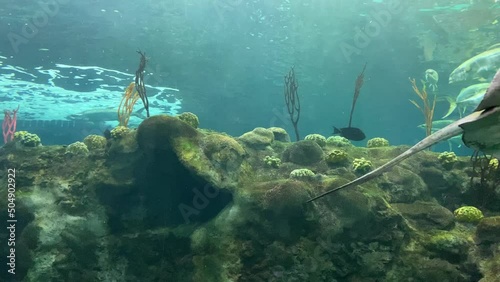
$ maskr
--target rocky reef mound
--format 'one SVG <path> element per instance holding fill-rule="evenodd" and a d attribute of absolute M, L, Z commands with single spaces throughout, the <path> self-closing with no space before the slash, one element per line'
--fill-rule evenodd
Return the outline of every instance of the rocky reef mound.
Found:
<path fill-rule="evenodd" d="M 197 128 L 191 113 L 189 120 L 164 115 L 149 117 L 137 129 L 115 128 L 107 139 L 94 135 L 69 146 L 26 146 L 15 140 L 0 149 L 0 184 L 0 206 L 15 202 L 15 264 L 17 281 L 410 281 L 493 281 L 499 274 L 500 241 L 498 234 L 500 227 L 499 191 L 495 188 L 498 178 L 498 162 L 486 163 L 488 175 L 480 174 L 465 157 L 450 157 L 427 151 L 407 160 L 382 177 L 356 188 L 336 193 L 312 203 L 305 203 L 310 197 L 343 184 L 359 175 L 361 169 L 368 171 L 404 151 L 406 147 L 388 146 L 388 142 L 363 148 L 335 140 L 289 142 L 285 130 L 258 128 L 237 138 L 225 134 Z M 5 243 L 0 247 L 2 265 L 7 265 L 11 248 Z M 0 274 L 1 281 L 12 281 L 12 274 L 5 271 Z M 10 230 L 2 228 L 0 238 L 10 238 Z M 15 190 L 7 189 L 9 183 L 15 183 Z"/>

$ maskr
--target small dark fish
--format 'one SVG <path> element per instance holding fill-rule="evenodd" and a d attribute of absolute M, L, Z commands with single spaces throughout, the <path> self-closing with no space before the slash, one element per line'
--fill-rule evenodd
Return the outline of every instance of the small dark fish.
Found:
<path fill-rule="evenodd" d="M 110 140 L 112 136 L 111 137 L 111 133 L 109 129 L 107 129 L 103 132 L 103 136 L 108 140 Z"/>
<path fill-rule="evenodd" d="M 334 131 L 333 134 L 335 135 L 339 135 L 353 141 L 361 141 L 365 139 L 366 137 L 364 133 L 361 129 L 353 127 L 339 128 L 341 129 L 334 127 Z"/>

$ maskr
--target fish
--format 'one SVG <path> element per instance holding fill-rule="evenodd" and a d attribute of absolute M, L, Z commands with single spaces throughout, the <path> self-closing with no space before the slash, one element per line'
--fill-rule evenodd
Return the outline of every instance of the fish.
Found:
<path fill-rule="evenodd" d="M 426 85 L 428 85 L 431 91 L 435 92 L 439 89 L 438 88 L 437 84 L 439 80 L 439 75 L 436 70 L 431 69 L 427 69 L 424 74 Z"/>
<path fill-rule="evenodd" d="M 118 117 L 117 108 L 106 108 L 102 109 L 94 109 L 88 110 L 75 114 L 70 115 L 65 118 L 76 121 L 88 121 L 96 123 L 110 121 L 118 121 Z M 143 108 L 133 113 L 130 115 L 142 118 L 146 118 L 140 113 L 144 110 Z"/>
<path fill-rule="evenodd" d="M 441 129 L 451 124 L 457 120 L 449 119 L 445 119 L 447 120 L 441 120 L 433 121 L 432 123 L 432 127 L 431 127 L 433 131 Z M 426 130 L 426 123 L 416 126 L 421 129 Z"/>
<path fill-rule="evenodd" d="M 497 155 L 500 151 L 500 69 L 494 77 L 490 86 L 481 102 L 472 114 L 460 119 L 428 136 L 404 152 L 378 168 L 359 177 L 352 181 L 323 193 L 308 200 L 307 202 L 311 202 L 321 198 L 329 194 L 342 189 L 351 188 L 376 178 L 389 170 L 406 159 L 423 150 L 440 142 L 462 134 L 462 140 L 466 146 L 487 154 Z"/>
<path fill-rule="evenodd" d="M 333 135 L 339 135 L 353 141 L 360 141 L 365 140 L 366 136 L 362 130 L 358 128 L 353 127 L 349 127 L 341 128 L 333 127 L 334 129 Z"/>
<path fill-rule="evenodd" d="M 451 73 L 449 77 L 449 82 L 450 84 L 462 81 L 469 80 L 474 80 L 485 81 L 500 68 L 500 47 L 493 47 L 497 45 L 492 45 L 493 48 L 483 52 L 467 60 L 461 64 L 455 69 Z"/>
<path fill-rule="evenodd" d="M 353 141 L 359 141 L 363 140 L 367 137 L 362 130 L 351 126 L 354 111 L 357 100 L 360 94 L 360 91 L 364 83 L 364 71 L 365 73 L 367 63 L 366 62 L 362 71 L 358 76 L 355 83 L 355 89 L 353 97 L 353 101 L 351 109 L 350 114 L 349 122 L 347 127 L 339 129 L 334 126 L 334 130 L 333 135 L 339 134 L 341 136 Z"/>
<path fill-rule="evenodd" d="M 450 101 L 450 106 L 447 113 L 442 117 L 445 118 L 452 114 L 457 107 L 459 108 L 461 116 L 466 112 L 467 108 L 476 108 L 480 102 L 483 98 L 490 84 L 491 83 L 480 83 L 478 84 L 474 84 L 462 89 L 459 94 L 454 101 Z"/>

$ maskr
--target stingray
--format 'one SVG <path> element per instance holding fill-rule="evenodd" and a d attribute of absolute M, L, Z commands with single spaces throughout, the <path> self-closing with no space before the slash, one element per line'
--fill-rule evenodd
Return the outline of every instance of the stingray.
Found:
<path fill-rule="evenodd" d="M 473 113 L 463 118 L 458 120 L 428 136 L 409 149 L 380 167 L 348 183 L 323 193 L 307 201 L 311 202 L 339 190 L 349 188 L 362 184 L 379 176 L 388 171 L 393 167 L 411 156 L 437 143 L 462 134 L 462 139 L 465 145 L 476 150 L 481 151 L 486 154 L 497 154 L 500 150 L 500 69 L 493 79 L 483 99 Z"/>

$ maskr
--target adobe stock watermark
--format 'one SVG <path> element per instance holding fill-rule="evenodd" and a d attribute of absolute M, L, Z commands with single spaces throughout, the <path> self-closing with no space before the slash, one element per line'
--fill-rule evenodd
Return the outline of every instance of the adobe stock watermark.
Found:
<path fill-rule="evenodd" d="M 296 265 L 301 264 L 300 267 L 305 273 L 313 273 L 317 271 L 320 265 L 324 265 L 324 262 L 330 260 L 326 256 L 334 254 L 335 250 L 335 246 L 332 239 L 332 235 L 328 235 L 324 240 L 319 238 L 316 240 L 317 244 L 312 253 L 310 257 L 300 262 L 296 261 Z M 282 278 L 286 268 L 280 265 L 271 270 L 275 277 Z"/>
<path fill-rule="evenodd" d="M 401 13 L 406 7 L 401 0 L 388 0 L 383 9 L 371 11 L 368 16 L 369 22 L 362 28 L 357 25 L 354 29 L 354 34 L 350 42 L 342 41 L 339 46 L 344 57 L 349 64 L 352 56 L 354 54 L 360 55 L 362 50 L 363 49 L 370 45 L 372 40 L 380 35 L 384 27 L 387 27 L 396 15 Z"/>
<path fill-rule="evenodd" d="M 212 2 L 212 6 L 213 6 L 221 22 L 224 22 L 224 15 L 225 13 L 234 11 L 243 1 L 241 0 L 213 0 Z"/>
<path fill-rule="evenodd" d="M 292 125 L 288 111 L 287 107 L 285 105 L 281 110 L 281 111 L 277 108 L 276 107 L 272 109 L 273 116 L 270 121 L 269 127 L 279 127 L 284 128 Z"/>
<path fill-rule="evenodd" d="M 332 235 L 328 234 L 326 239 L 324 240 L 318 237 L 316 241 L 317 241 L 317 244 L 313 251 L 312 257 L 308 263 L 309 271 L 312 272 L 316 271 L 321 260 L 324 260 L 323 255 L 324 257 L 324 252 L 326 252 L 331 255 L 333 253 L 334 249 L 334 245 L 332 239 Z"/>
<path fill-rule="evenodd" d="M 151 70 L 151 68 L 148 72 L 150 75 L 150 79 L 157 83 L 158 86 L 165 86 L 162 84 L 166 83 L 167 77 L 171 76 L 170 75 L 170 73 L 168 72 L 163 71 L 163 70 L 159 64 L 154 64 L 154 70 Z"/>
<path fill-rule="evenodd" d="M 39 32 L 41 28 L 45 27 L 49 23 L 49 19 L 55 17 L 59 13 L 61 5 L 67 4 L 70 0 L 51 0 L 47 1 L 43 1 L 38 2 L 40 9 L 37 10 L 22 27 L 19 33 L 11 32 L 8 33 L 7 36 L 13 50 L 17 55 L 20 45 L 28 43 L 30 39 L 33 39 Z"/>
<path fill-rule="evenodd" d="M 188 205 L 184 203 L 179 204 L 178 208 L 186 224 L 190 224 L 191 220 L 190 217 L 199 215 L 201 211 L 208 207 L 211 199 L 213 199 L 219 195 L 219 189 L 207 183 L 201 190 L 196 187 L 192 189 L 194 196 L 192 200 L 191 205 Z"/>

